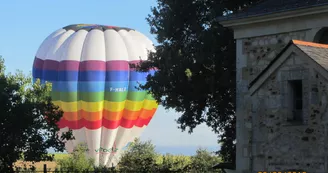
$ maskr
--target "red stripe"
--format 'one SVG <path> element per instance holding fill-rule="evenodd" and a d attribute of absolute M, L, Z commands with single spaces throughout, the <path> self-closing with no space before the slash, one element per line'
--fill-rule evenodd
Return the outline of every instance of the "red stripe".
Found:
<path fill-rule="evenodd" d="M 109 129 L 115 129 L 119 127 L 120 126 L 126 128 L 132 128 L 133 126 L 142 127 L 146 125 L 147 126 L 152 118 L 153 117 L 150 117 L 145 119 L 139 118 L 135 120 L 129 120 L 122 118 L 121 120 L 117 121 L 111 121 L 104 118 L 102 120 L 96 121 L 88 121 L 84 119 L 83 118 L 77 121 L 67 121 L 66 119 L 62 118 L 58 123 L 59 128 L 63 128 L 67 127 L 74 130 L 76 129 L 80 129 L 84 127 L 85 127 L 88 129 L 98 129 L 101 127 L 105 127 Z"/>
<path fill-rule="evenodd" d="M 118 71 L 135 70 L 128 64 L 135 64 L 135 65 L 142 62 L 138 60 L 134 61 L 114 60 L 110 61 L 100 61 L 96 60 L 86 61 L 76 61 L 66 60 L 58 62 L 59 61 L 49 60 L 44 60 L 37 58 L 35 58 L 33 68 L 36 69 L 50 70 L 69 71 Z"/>

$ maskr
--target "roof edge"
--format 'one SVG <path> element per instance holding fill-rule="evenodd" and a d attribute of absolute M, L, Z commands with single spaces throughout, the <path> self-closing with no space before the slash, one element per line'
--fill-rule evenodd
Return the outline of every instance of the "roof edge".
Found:
<path fill-rule="evenodd" d="M 219 23 L 225 27 L 233 27 L 250 24 L 257 23 L 266 22 L 270 21 L 283 19 L 297 17 L 310 15 L 324 13 L 324 12 L 328 12 L 328 3 L 325 3 L 325 4 L 309 6 L 304 7 L 300 8 L 291 9 L 288 11 L 285 10 L 277 11 L 269 13 L 261 14 L 257 14 L 238 18 L 228 17 L 224 17 L 220 16 L 215 19 L 219 22 Z"/>
<path fill-rule="evenodd" d="M 328 44 L 323 44 L 310 42 L 299 40 L 290 40 L 290 41 L 279 53 L 259 74 L 250 82 L 248 86 L 248 90 L 252 90 L 251 89 L 260 78 L 268 71 L 271 67 L 290 47 L 290 46 L 294 45 L 295 46 L 301 51 L 306 54 L 305 52 L 298 47 L 297 46 L 298 45 L 314 47 L 319 48 L 324 48 L 328 49 Z M 315 63 L 317 63 L 316 61 Z"/>
<path fill-rule="evenodd" d="M 299 40 L 292 40 L 293 43 L 298 45 L 309 46 L 321 48 L 328 48 L 328 44 L 324 44 L 311 42 Z"/>
<path fill-rule="evenodd" d="M 265 75 L 265 72 L 269 70 L 269 69 L 281 56 L 290 46 L 294 44 L 294 40 L 291 40 L 279 53 L 266 67 L 266 68 L 263 69 L 249 84 L 248 89 L 250 89 L 258 80 L 264 73 Z"/>

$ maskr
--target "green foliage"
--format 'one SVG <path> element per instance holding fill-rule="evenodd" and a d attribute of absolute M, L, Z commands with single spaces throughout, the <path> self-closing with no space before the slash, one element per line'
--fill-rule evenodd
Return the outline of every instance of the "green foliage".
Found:
<path fill-rule="evenodd" d="M 115 168 L 101 167 L 94 167 L 94 159 L 88 159 L 85 153 L 87 150 L 86 144 L 80 144 L 74 149 L 73 153 L 67 154 L 61 154 L 60 158 L 56 159 L 57 164 L 56 171 L 57 173 L 76 172 L 114 173 L 115 172 L 128 173 L 132 172 L 151 173 L 155 172 L 158 173 L 168 173 L 172 172 L 179 173 L 186 173 L 184 172 L 197 173 L 201 172 L 208 173 L 217 173 L 221 171 L 211 169 L 213 166 L 219 163 L 220 159 L 204 149 L 199 149 L 196 151 L 196 155 L 192 156 L 177 155 L 167 154 L 163 155 L 155 152 L 155 146 L 149 141 L 143 142 L 138 139 L 136 139 L 133 145 L 130 145 L 128 149 L 122 155 L 121 159 L 119 163 Z M 56 153 L 55 158 L 58 157 Z"/>
<path fill-rule="evenodd" d="M 148 173 L 152 172 L 161 173 L 167 173 L 174 172 L 183 173 L 187 172 L 196 173 L 202 172 L 206 173 L 215 172 L 220 172 L 211 168 L 220 161 L 217 156 L 213 156 L 210 152 L 202 149 L 197 150 L 197 154 L 194 156 L 170 155 L 172 154 L 161 155 L 155 152 L 155 147 L 150 141 L 142 142 L 138 139 L 136 139 L 134 144 L 123 154 L 118 166 L 117 170 L 120 172 L 139 172 Z"/>
<path fill-rule="evenodd" d="M 168 154 L 167 154 L 160 157 L 161 158 L 161 162 L 158 162 L 158 172 L 164 172 L 162 173 L 169 172 L 184 172 L 186 169 L 191 163 L 190 157 L 184 156 L 179 156 Z"/>
<path fill-rule="evenodd" d="M 54 155 L 54 159 L 55 161 L 59 160 L 64 159 L 70 156 L 69 154 L 65 153 L 57 153 L 55 154 Z"/>
<path fill-rule="evenodd" d="M 89 171 L 93 171 L 93 168 L 94 160 L 86 157 L 87 146 L 83 144 L 79 144 L 74 150 L 72 154 L 71 154 L 67 157 L 62 159 L 58 159 L 57 163 L 59 167 L 57 169 L 60 171 L 69 171 L 76 172 Z"/>
<path fill-rule="evenodd" d="M 204 149 L 199 149 L 196 151 L 196 155 L 191 157 L 191 170 L 193 171 L 205 173 L 214 172 L 214 171 L 212 168 L 212 167 L 220 162 L 220 159 L 216 156 L 212 155 L 211 153 Z"/>
<path fill-rule="evenodd" d="M 147 20 L 151 28 L 151 33 L 156 35 L 158 46 L 156 46 L 156 53 L 149 53 L 149 61 L 144 62 L 137 69 L 144 71 L 154 67 L 158 69 L 154 76 L 149 76 L 145 85 L 140 87 L 149 91 L 154 94 L 155 99 L 159 102 L 167 109 L 173 109 L 182 114 L 177 121 L 179 123 L 182 130 L 189 129 L 190 134 L 196 126 L 202 123 L 206 123 L 210 127 L 219 135 L 219 143 L 222 143 L 220 154 L 224 161 L 229 162 L 235 162 L 235 146 L 234 142 L 236 137 L 235 131 L 236 73 L 236 48 L 232 30 L 223 27 L 216 20 L 217 17 L 240 8 L 246 8 L 258 0 L 235 0 L 225 1 L 203 0 L 185 0 L 181 1 L 171 0 L 157 0 L 157 6 L 152 8 L 152 11 Z"/>
<path fill-rule="evenodd" d="M 96 173 L 111 173 L 116 172 L 115 168 L 99 167 L 95 167 L 94 164 L 94 159 L 88 158 L 86 154 L 86 153 L 88 149 L 86 145 L 82 143 L 75 147 L 73 152 L 67 156 L 61 157 L 63 158 L 58 158 L 57 162 L 57 166 L 55 171 L 56 173 L 77 172 L 82 173 L 86 172 L 87 173 L 91 172 Z"/>
<path fill-rule="evenodd" d="M 141 142 L 139 139 L 135 139 L 133 145 L 129 146 L 128 150 L 123 153 L 120 161 L 118 165 L 120 172 L 153 172 L 156 167 L 156 159 L 158 155 L 155 151 L 155 146 L 149 141 L 145 142 Z"/>
<path fill-rule="evenodd" d="M 53 156 L 48 156 L 47 149 L 51 148 L 51 147 L 58 151 L 64 151 L 64 140 L 72 139 L 72 134 L 70 130 L 61 137 L 58 136 L 59 129 L 56 123 L 59 121 L 63 114 L 63 112 L 58 109 L 58 107 L 52 104 L 49 94 L 51 87 L 49 84 L 45 85 L 41 85 L 39 80 L 33 84 L 31 78 L 23 75 L 23 73 L 18 71 L 15 75 L 10 74 L 6 75 L 4 61 L 0 56 L 0 139 L 0 172 L 14 172 L 13 165 L 17 160 L 22 159 L 25 161 L 31 161 L 52 160 Z"/>

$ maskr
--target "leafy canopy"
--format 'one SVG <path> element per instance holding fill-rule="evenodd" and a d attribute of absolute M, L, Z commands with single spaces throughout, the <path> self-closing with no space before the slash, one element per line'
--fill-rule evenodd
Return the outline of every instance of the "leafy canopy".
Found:
<path fill-rule="evenodd" d="M 94 167 L 94 159 L 88 158 L 86 154 L 87 150 L 86 145 L 82 143 L 76 147 L 72 153 L 68 154 L 68 157 L 66 157 L 57 161 L 57 166 L 55 172 L 62 173 L 66 173 L 67 171 L 74 172 L 89 172 L 102 173 L 127 172 L 154 173 L 152 172 L 161 173 L 183 173 L 187 172 L 192 173 L 210 173 L 219 172 L 221 171 L 212 169 L 213 165 L 219 161 L 218 157 L 213 155 L 205 149 L 198 149 L 195 155 L 191 156 L 177 155 L 167 154 L 163 155 L 156 152 L 155 147 L 150 141 L 140 141 L 139 139 L 135 139 L 134 143 L 127 148 L 123 153 L 119 163 L 116 167 Z"/>
<path fill-rule="evenodd" d="M 156 100 L 162 104 L 166 109 L 172 109 L 183 114 L 176 120 L 182 130 L 189 129 L 190 134 L 196 126 L 202 123 L 206 123 L 210 127 L 220 136 L 219 141 L 221 144 L 221 149 L 220 154 L 225 162 L 235 162 L 235 140 L 236 136 L 235 132 L 236 78 L 236 53 L 235 42 L 233 38 L 233 33 L 230 29 L 222 27 L 216 20 L 216 18 L 228 12 L 235 11 L 241 8 L 245 8 L 258 0 L 232 0 L 226 1 L 204 0 L 185 0 L 181 1 L 173 0 L 157 0 L 157 6 L 152 8 L 147 20 L 151 28 L 151 33 L 156 35 L 157 42 L 156 53 L 149 53 L 149 61 L 142 63 L 138 70 L 143 71 L 153 68 L 157 68 L 158 72 L 153 76 L 149 76 L 145 85 L 141 86 L 142 89 L 146 89 L 153 93 Z"/>
<path fill-rule="evenodd" d="M 9 74 L 5 75 L 5 70 L 4 59 L 0 58 L 0 141 L 0 172 L 13 172 L 13 163 L 22 158 L 26 161 L 31 161 L 52 160 L 53 156 L 48 156 L 47 149 L 52 147 L 57 151 L 64 151 L 64 141 L 73 138 L 71 131 L 64 134 L 60 137 L 58 134 L 59 130 L 57 123 L 64 113 L 52 104 L 49 94 L 51 87 L 49 84 L 45 85 L 41 85 L 39 80 L 33 85 L 30 77 L 24 76 L 22 72 L 19 72 L 14 75 Z"/>
<path fill-rule="evenodd" d="M 136 139 L 133 145 L 130 146 L 127 151 L 124 152 L 120 161 L 117 167 L 118 172 L 142 172 L 146 173 L 150 172 L 163 173 L 168 173 L 172 172 L 179 173 L 186 173 L 184 172 L 197 173 L 201 172 L 204 173 L 209 173 L 219 172 L 221 171 L 211 169 L 219 160 L 218 156 L 214 156 L 208 151 L 203 149 L 199 149 L 196 151 L 196 155 L 192 156 L 175 155 L 167 154 L 163 155 L 159 154 L 155 151 L 155 146 L 149 141 L 143 142 L 138 139 Z"/>
<path fill-rule="evenodd" d="M 156 159 L 158 155 L 155 151 L 155 146 L 149 141 L 145 142 L 141 142 L 139 139 L 135 139 L 133 145 L 129 146 L 128 150 L 124 152 L 118 164 L 118 167 L 121 172 L 153 172 L 156 166 Z"/>
<path fill-rule="evenodd" d="M 67 157 L 63 159 L 59 159 L 57 162 L 57 171 L 60 172 L 67 172 L 69 171 L 74 172 L 93 171 L 94 165 L 94 159 L 93 159 L 86 157 L 87 147 L 85 144 L 80 144 L 75 147 L 73 152 Z"/>

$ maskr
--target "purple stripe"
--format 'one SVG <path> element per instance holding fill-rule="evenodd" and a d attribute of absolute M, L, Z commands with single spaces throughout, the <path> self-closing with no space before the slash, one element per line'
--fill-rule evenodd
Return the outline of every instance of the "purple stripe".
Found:
<path fill-rule="evenodd" d="M 81 61 L 83 62 L 77 61 L 65 60 L 60 62 L 52 60 L 44 60 L 37 58 L 35 58 L 33 68 L 38 69 L 49 70 L 70 71 L 122 71 L 131 70 L 130 66 L 129 68 L 129 63 L 136 64 L 140 62 L 139 60 L 135 61 L 130 61 L 130 62 L 122 60 L 115 60 L 104 62 L 106 61 L 99 61 L 95 60 L 87 61 Z"/>

